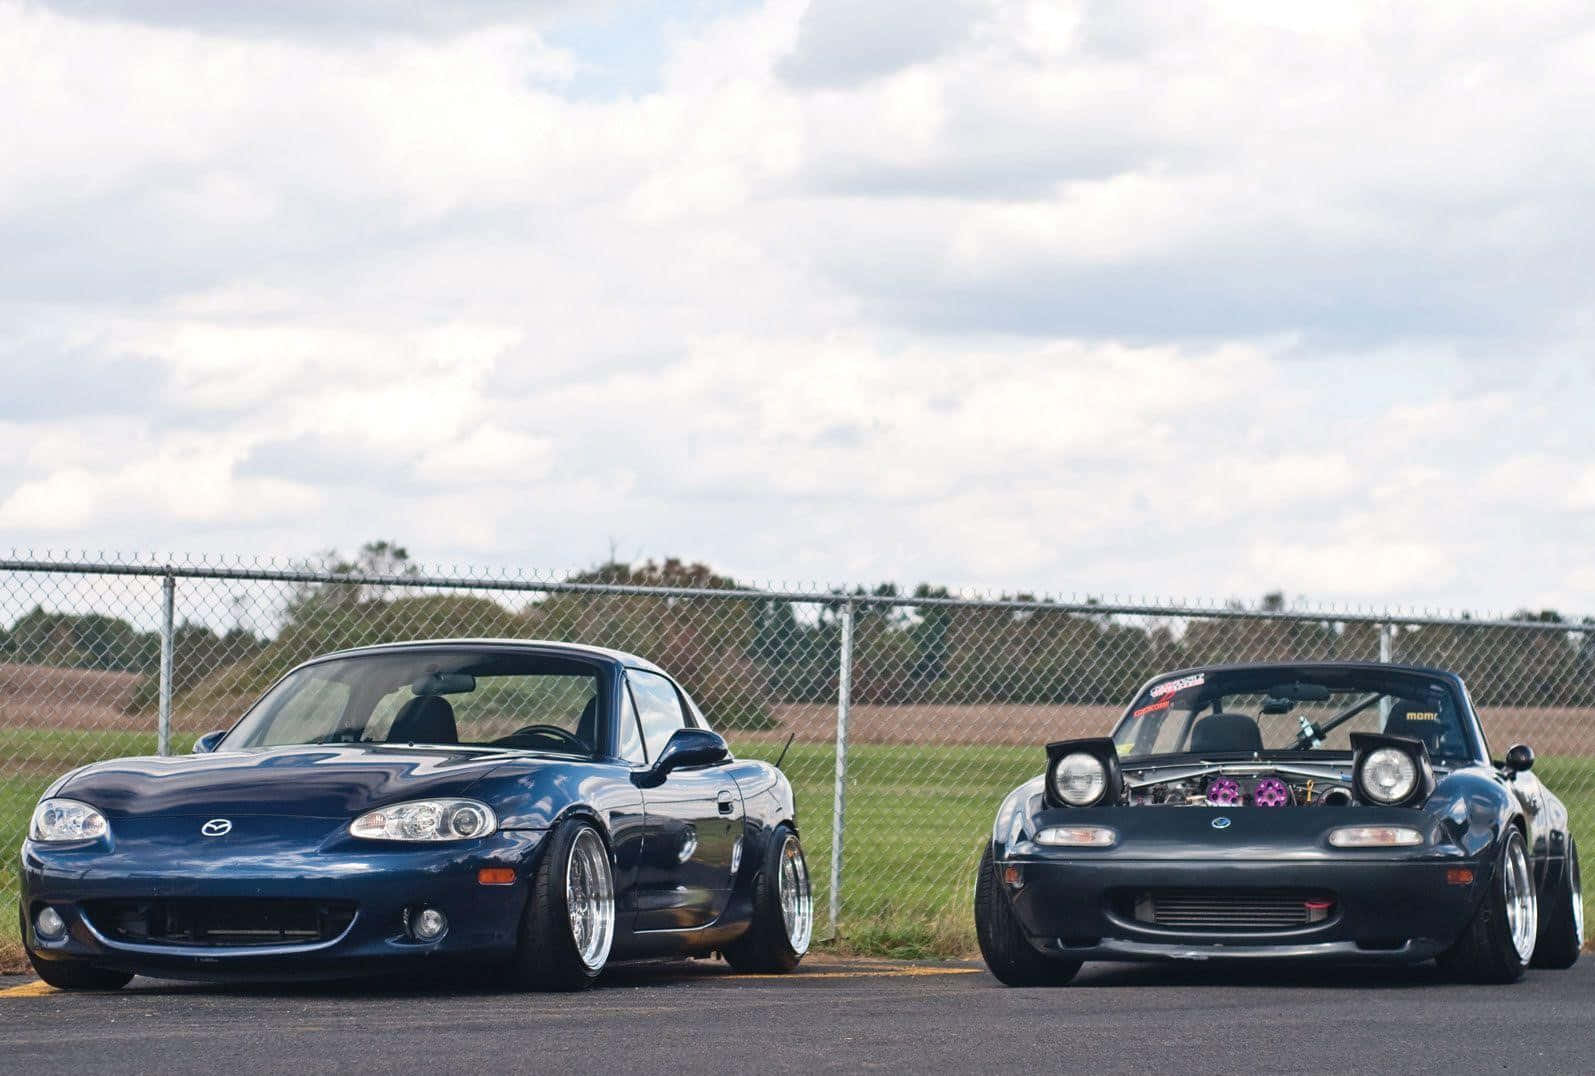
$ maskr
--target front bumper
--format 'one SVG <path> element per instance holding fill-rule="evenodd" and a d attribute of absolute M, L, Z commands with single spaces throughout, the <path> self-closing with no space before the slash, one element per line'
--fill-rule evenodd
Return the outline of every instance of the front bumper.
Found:
<path fill-rule="evenodd" d="M 158 842 L 123 842 L 113 848 L 62 849 L 27 842 L 23 845 L 21 900 L 25 946 L 40 960 L 75 960 L 154 976 L 178 978 L 313 978 L 359 974 L 401 961 L 430 958 L 503 959 L 513 953 L 543 831 L 501 831 L 481 840 L 434 846 L 348 843 L 332 848 L 296 844 L 292 836 L 235 846 L 182 851 Z M 275 899 L 353 902 L 354 919 L 337 936 L 308 943 L 218 946 L 127 940 L 94 919 L 85 905 L 102 900 L 197 900 L 216 901 Z M 434 942 L 420 943 L 405 934 L 405 912 L 423 905 L 442 910 L 450 922 L 447 932 Z M 66 937 L 52 941 L 38 937 L 32 919 L 44 903 L 53 906 L 67 922 Z M 511 867 L 517 871 L 514 885 L 480 885 L 476 875 L 482 867 Z"/>
<path fill-rule="evenodd" d="M 1472 917 L 1491 878 L 1490 867 L 1432 831 L 1424 848 L 1411 850 L 1331 850 L 1322 838 L 1328 825 L 1299 812 L 1250 827 L 1238 808 L 1222 812 L 1236 820 L 1228 835 L 1209 826 L 1216 810 L 1173 808 L 1156 817 L 1145 807 L 1116 810 L 1112 820 L 1122 837 L 1117 847 L 1105 850 L 1044 848 L 1025 841 L 999 850 L 997 876 L 1027 938 L 1041 953 L 1073 959 L 1131 961 L 1228 958 L 1315 959 L 1414 962 L 1433 957 L 1453 944 Z M 1137 894 L 1171 890 L 1221 896 L 1284 891 L 1332 895 L 1333 906 L 1323 921 L 1285 927 L 1168 927 L 1144 920 L 1135 913 Z M 1394 815 L 1375 819 L 1365 812 L 1336 820 L 1343 823 L 1395 822 Z M 1458 870 L 1471 874 L 1472 882 L 1458 884 Z M 1089 821 L 1083 811 L 1067 816 L 1072 821 Z M 1411 813 L 1399 822 L 1416 824 Z"/>

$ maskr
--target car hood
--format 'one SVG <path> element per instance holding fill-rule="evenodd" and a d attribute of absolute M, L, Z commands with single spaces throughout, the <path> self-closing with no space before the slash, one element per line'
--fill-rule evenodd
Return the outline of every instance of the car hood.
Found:
<path fill-rule="evenodd" d="M 94 764 L 70 776 L 54 794 L 90 803 L 112 819 L 172 814 L 267 814 L 322 818 L 344 818 L 403 799 L 463 795 L 478 781 L 507 760 L 504 753 L 455 748 L 345 745 L 285 747 L 187 756 L 126 758 Z"/>

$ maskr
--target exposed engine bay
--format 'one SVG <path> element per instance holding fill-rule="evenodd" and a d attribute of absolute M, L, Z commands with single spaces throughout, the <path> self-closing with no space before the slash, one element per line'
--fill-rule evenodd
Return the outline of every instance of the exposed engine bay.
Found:
<path fill-rule="evenodd" d="M 1166 770 L 1127 771 L 1124 775 L 1130 805 L 1205 806 L 1231 807 L 1348 806 L 1353 805 L 1352 776 L 1329 767 L 1229 764 L 1180 767 Z"/>

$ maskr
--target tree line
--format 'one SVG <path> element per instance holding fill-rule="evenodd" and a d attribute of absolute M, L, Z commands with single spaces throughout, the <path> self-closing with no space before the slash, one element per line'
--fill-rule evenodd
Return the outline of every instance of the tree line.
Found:
<path fill-rule="evenodd" d="M 183 623 L 174 637 L 174 684 L 180 705 L 230 705 L 261 692 L 291 664 L 330 650 L 395 639 L 484 636 L 580 641 L 637 652 L 671 671 L 720 725 L 732 728 L 767 727 L 776 704 L 835 702 L 842 611 L 850 597 L 900 599 L 902 604 L 854 603 L 852 698 L 862 704 L 1123 704 L 1146 679 L 1171 669 L 1224 662 L 1301 659 L 1378 660 L 1381 642 L 1377 625 L 1317 619 L 1123 617 L 1101 612 L 916 604 L 916 600 L 950 597 L 948 588 L 924 584 L 905 594 L 891 584 L 862 588 L 801 609 L 786 601 L 715 598 L 713 591 L 754 589 L 701 564 L 672 558 L 638 565 L 609 562 L 568 577 L 570 582 L 695 589 L 703 596 L 612 595 L 558 592 L 535 596 L 516 609 L 482 591 L 425 591 L 334 582 L 301 585 L 291 594 L 273 636 Z M 1567 625 L 1566 632 L 1456 624 L 1397 627 L 1390 642 L 1397 661 L 1448 667 L 1466 677 L 1479 704 L 1493 706 L 1595 706 L 1595 622 L 1569 623 L 1552 611 L 1523 611 L 1513 620 Z M 8 661 L 144 674 L 132 706 L 147 707 L 154 698 L 159 636 L 111 615 L 51 613 L 37 607 L 0 632 L 0 652 Z M 414 575 L 407 551 L 394 542 L 368 543 L 352 560 L 332 559 L 334 574 Z M 1264 612 L 1285 612 L 1284 596 L 1270 593 L 1259 605 Z"/>

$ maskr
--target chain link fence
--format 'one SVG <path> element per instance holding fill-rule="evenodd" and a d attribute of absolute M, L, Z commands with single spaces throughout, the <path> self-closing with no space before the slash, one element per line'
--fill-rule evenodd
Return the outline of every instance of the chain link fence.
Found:
<path fill-rule="evenodd" d="M 294 664 L 332 649 L 400 639 L 494 637 L 577 641 L 637 652 L 675 674 L 740 756 L 774 759 L 792 738 L 783 766 L 794 785 L 824 931 L 853 948 L 906 955 L 962 953 L 972 949 L 970 893 L 981 842 L 1003 793 L 1041 770 L 1047 740 L 1107 733 L 1136 688 L 1153 674 L 1206 663 L 1298 659 L 1389 660 L 1444 666 L 1467 678 L 1497 758 L 1514 742 L 1530 742 L 1540 757 L 1535 769 L 1572 808 L 1576 833 L 1595 823 L 1595 621 L 1487 620 L 1334 609 L 1099 603 L 980 597 L 925 587 L 911 593 L 749 587 L 688 564 L 609 565 L 562 578 L 523 573 L 424 572 L 402 562 L 377 570 L 266 562 L 161 562 L 106 558 L 93 561 L 0 560 L 0 838 L 9 852 L 0 868 L 0 930 L 15 929 L 16 851 L 36 797 L 70 767 L 119 755 L 187 752 L 199 733 L 229 726 L 272 681 Z"/>

